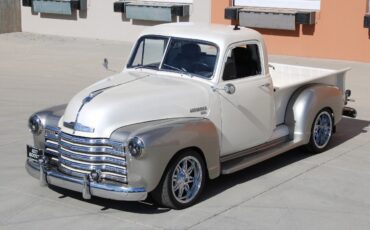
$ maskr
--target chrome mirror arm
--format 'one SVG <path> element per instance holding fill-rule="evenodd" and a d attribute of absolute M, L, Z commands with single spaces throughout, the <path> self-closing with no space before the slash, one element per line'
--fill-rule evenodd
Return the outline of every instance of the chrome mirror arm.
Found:
<path fill-rule="evenodd" d="M 228 94 L 234 94 L 236 90 L 235 86 L 233 84 L 229 83 L 227 84 L 223 87 L 215 86 L 211 86 L 211 87 L 213 91 L 214 92 L 222 90 L 226 92 Z"/>

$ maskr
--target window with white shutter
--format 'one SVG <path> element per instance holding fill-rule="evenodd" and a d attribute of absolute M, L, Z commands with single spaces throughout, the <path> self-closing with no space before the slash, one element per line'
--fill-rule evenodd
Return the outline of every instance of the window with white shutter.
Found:
<path fill-rule="evenodd" d="M 262 7 L 283 8 L 303 9 L 310 10 L 319 10 L 320 8 L 320 0 L 234 0 L 234 5 L 237 6 L 243 6 Z"/>

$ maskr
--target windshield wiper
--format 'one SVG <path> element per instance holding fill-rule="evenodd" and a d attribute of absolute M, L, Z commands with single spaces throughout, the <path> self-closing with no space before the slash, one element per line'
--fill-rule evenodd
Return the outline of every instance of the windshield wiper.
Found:
<path fill-rule="evenodd" d="M 139 65 L 134 68 L 136 69 L 143 68 L 147 68 L 154 69 L 158 68 L 158 64 L 156 63 L 150 63 L 152 64 L 143 65 Z"/>
<path fill-rule="evenodd" d="M 164 63 L 162 65 L 171 69 L 179 71 L 181 73 L 189 76 L 192 77 L 192 74 L 188 72 L 187 71 L 187 70 L 183 68 L 180 68 Z"/>

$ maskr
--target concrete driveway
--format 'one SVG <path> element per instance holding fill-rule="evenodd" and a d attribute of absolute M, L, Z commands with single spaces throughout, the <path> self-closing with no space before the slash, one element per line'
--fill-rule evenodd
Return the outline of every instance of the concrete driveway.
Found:
<path fill-rule="evenodd" d="M 0 35 L 0 183 L 0 229 L 295 229 L 370 229 L 370 221 L 370 64 L 350 62 L 272 56 L 272 61 L 313 66 L 336 68 L 353 67 L 347 78 L 348 85 L 353 91 L 353 96 L 357 101 L 351 105 L 358 109 L 358 119 L 344 119 L 339 125 L 329 150 L 319 155 L 310 155 L 303 149 L 296 149 L 232 175 L 224 176 L 209 182 L 201 201 L 193 207 L 179 211 L 163 209 L 154 206 L 149 202 L 116 202 L 95 198 L 89 201 L 82 200 L 81 194 L 55 188 L 40 187 L 38 181 L 27 175 L 24 168 L 25 156 L 25 145 L 32 142 L 27 126 L 27 119 L 33 112 L 53 105 L 65 103 L 82 88 L 121 69 L 127 58 L 131 45 L 126 43 L 107 41 L 46 36 L 24 33 Z M 102 66 L 103 58 L 109 58 L 109 70 L 105 70 Z"/>

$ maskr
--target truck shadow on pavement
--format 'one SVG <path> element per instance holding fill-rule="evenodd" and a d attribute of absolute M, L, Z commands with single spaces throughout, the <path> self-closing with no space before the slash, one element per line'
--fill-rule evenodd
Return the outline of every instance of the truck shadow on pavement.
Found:
<path fill-rule="evenodd" d="M 223 175 L 214 180 L 208 181 L 199 202 L 205 201 L 239 184 L 242 184 L 259 177 L 267 174 L 291 164 L 313 156 L 313 155 L 304 148 L 300 147 L 245 169 L 229 175 Z M 122 202 L 116 201 L 93 197 L 91 200 L 83 200 L 81 194 L 52 186 L 50 186 L 51 189 L 61 194 L 60 199 L 67 197 L 69 197 L 96 205 L 101 206 L 101 211 L 110 210 L 116 210 L 136 213 L 153 214 L 158 214 L 169 211 L 169 209 L 159 207 L 155 205 L 149 199 L 144 202 Z M 367 132 L 366 127 L 369 127 L 370 121 L 353 119 L 347 118 L 343 118 L 337 127 L 337 131 L 334 135 L 328 150 L 332 149 L 361 134 Z"/>

